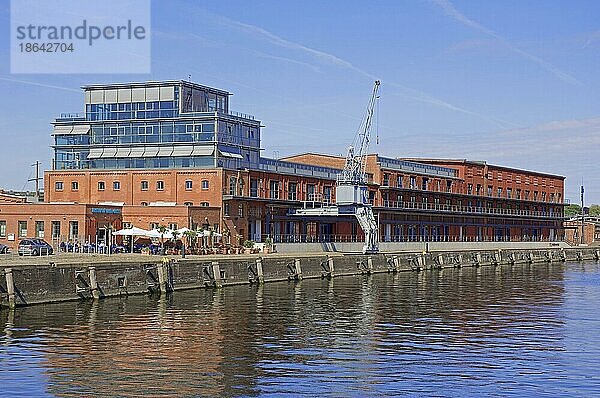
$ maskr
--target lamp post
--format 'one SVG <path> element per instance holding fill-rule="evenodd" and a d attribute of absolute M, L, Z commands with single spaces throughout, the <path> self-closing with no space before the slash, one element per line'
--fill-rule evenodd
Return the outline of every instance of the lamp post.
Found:
<path fill-rule="evenodd" d="M 584 220 L 585 216 L 584 205 L 584 187 L 585 186 L 581 185 L 581 237 L 580 241 L 582 245 L 585 244 L 584 231 Z"/>

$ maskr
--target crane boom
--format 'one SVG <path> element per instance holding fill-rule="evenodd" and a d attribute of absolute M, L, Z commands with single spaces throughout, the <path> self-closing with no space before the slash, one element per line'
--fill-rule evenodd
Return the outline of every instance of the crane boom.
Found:
<path fill-rule="evenodd" d="M 344 168 L 337 177 L 336 192 L 336 205 L 329 205 L 317 208 L 294 209 L 291 214 L 298 216 L 321 216 L 325 217 L 346 216 L 354 216 L 357 220 L 360 227 L 364 231 L 365 241 L 362 249 L 362 253 L 377 253 L 379 249 L 378 244 L 378 222 L 368 201 L 367 195 L 368 191 L 366 173 L 366 165 L 375 105 L 377 100 L 380 81 L 375 81 L 371 97 L 364 116 L 354 139 L 353 145 L 349 147 Z"/>
<path fill-rule="evenodd" d="M 371 97 L 360 125 L 354 140 L 353 145 L 349 147 L 345 162 L 344 168 L 338 179 L 338 184 L 347 184 L 352 185 L 357 184 L 361 185 L 366 183 L 366 159 L 370 142 L 371 131 L 376 100 L 377 100 L 380 83 L 378 79 L 374 84 Z"/>

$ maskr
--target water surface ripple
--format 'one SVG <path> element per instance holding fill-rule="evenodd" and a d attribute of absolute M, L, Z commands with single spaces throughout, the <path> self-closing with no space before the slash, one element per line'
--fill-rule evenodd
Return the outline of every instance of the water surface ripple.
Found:
<path fill-rule="evenodd" d="M 5 396 L 159 396 L 330 396 L 428 396 L 451 397 L 474 396 L 600 396 L 600 268 L 596 262 L 580 263 L 452 269 L 418 273 L 403 273 L 318 280 L 181 292 L 162 298 L 135 297 L 37 306 L 0 312 L 0 395 Z"/>

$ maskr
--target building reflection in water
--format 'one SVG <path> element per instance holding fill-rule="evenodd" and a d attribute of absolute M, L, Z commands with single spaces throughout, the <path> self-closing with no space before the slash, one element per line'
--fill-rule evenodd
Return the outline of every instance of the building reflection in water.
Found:
<path fill-rule="evenodd" d="M 519 350 L 561 350 L 564 264 L 547 265 L 450 269 L 428 272 L 352 277 L 226 288 L 218 291 L 204 290 L 177 292 L 172 296 L 158 298 L 138 297 L 38 306 L 1 312 L 0 327 L 3 345 L 19 344 L 19 340 L 37 338 L 36 355 L 41 355 L 41 366 L 47 378 L 47 392 L 59 395 L 137 395 L 210 396 L 255 395 L 261 392 L 308 393 L 319 381 L 328 380 L 325 390 L 335 391 L 340 385 L 360 393 L 373 393 L 387 377 L 403 378 L 402 367 L 414 369 L 438 363 L 455 355 L 494 349 L 495 343 L 519 340 Z M 497 366 L 493 363 L 468 363 L 463 366 Z M 540 332 L 548 340 L 540 346 Z"/>

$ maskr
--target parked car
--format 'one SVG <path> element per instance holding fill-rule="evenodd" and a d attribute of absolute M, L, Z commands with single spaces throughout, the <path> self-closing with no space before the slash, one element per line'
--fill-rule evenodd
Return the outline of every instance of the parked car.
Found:
<path fill-rule="evenodd" d="M 0 254 L 7 254 L 9 252 L 9 248 L 6 245 L 0 244 Z"/>
<path fill-rule="evenodd" d="M 44 255 L 48 255 L 53 254 L 53 249 L 50 244 L 41 239 L 35 238 L 28 238 L 20 241 L 18 248 L 18 254 L 21 256 L 26 255 L 33 256 Z"/>

